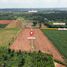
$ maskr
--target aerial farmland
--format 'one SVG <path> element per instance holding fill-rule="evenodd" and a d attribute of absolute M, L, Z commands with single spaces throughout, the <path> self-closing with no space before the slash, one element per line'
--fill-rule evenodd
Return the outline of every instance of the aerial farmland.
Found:
<path fill-rule="evenodd" d="M 66 55 L 67 47 L 67 19 L 65 19 L 67 16 L 67 12 L 65 11 L 63 11 L 63 12 L 59 10 L 55 11 L 55 13 L 50 10 L 50 14 L 48 9 L 47 11 L 40 9 L 34 9 L 38 11 L 36 12 L 27 12 L 31 10 L 30 9 L 26 9 L 25 12 L 23 8 L 21 12 L 21 9 L 19 9 L 19 11 L 16 9 L 8 9 L 8 14 L 5 8 L 5 12 L 2 10 L 0 10 L 4 12 L 0 12 L 1 16 L 0 17 L 0 67 L 66 67 L 67 65 L 67 53 Z M 57 23 L 60 25 L 53 25 L 53 23 Z M 32 9 L 33 11 L 35 10 L 33 9 Z"/>

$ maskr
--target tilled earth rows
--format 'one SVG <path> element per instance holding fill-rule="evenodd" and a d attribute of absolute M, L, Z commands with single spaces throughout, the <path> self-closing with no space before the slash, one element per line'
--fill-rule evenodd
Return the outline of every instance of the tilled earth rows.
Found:
<path fill-rule="evenodd" d="M 45 53 L 48 53 L 53 55 L 53 58 L 58 60 L 64 62 L 64 61 L 60 53 L 59 52 L 48 39 L 41 31 L 40 29 L 33 29 L 34 33 L 34 35 L 33 35 L 36 39 L 32 41 L 27 38 L 30 37 L 30 29 L 24 29 L 19 35 L 16 40 L 13 44 L 13 45 L 10 46 L 11 49 L 17 51 L 21 50 L 22 51 L 30 51 L 28 52 L 33 51 L 39 51 L 39 50 Z M 31 42 L 32 42 L 32 43 L 31 44 Z M 62 65 L 62 67 L 63 67 L 63 66 Z"/>

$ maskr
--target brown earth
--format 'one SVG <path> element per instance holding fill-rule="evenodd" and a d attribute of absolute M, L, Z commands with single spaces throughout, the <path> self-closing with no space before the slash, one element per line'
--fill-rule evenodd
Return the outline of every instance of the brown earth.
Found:
<path fill-rule="evenodd" d="M 29 31 L 31 30 L 27 29 L 25 29 L 22 31 L 21 32 L 14 43 L 13 42 L 13 46 L 12 44 L 10 48 L 13 50 L 18 51 L 20 50 L 23 51 L 31 51 L 32 49 L 30 45 L 30 43 L 28 39 L 27 38 L 29 35 Z"/>
<path fill-rule="evenodd" d="M 17 20 L 14 20 L 14 21 L 7 25 L 6 28 L 22 28 L 22 22 Z"/>
<path fill-rule="evenodd" d="M 0 44 L 2 44 L 2 41 L 0 39 Z"/>
<path fill-rule="evenodd" d="M 8 24 L 15 21 L 16 20 L 0 20 L 0 24 Z"/>
<path fill-rule="evenodd" d="M 41 29 L 33 29 L 34 33 L 34 35 L 33 36 L 37 38 L 33 41 L 35 42 L 33 42 L 27 38 L 30 36 L 29 32 L 30 34 L 30 29 L 25 29 L 22 31 L 21 32 L 14 43 L 12 43 L 14 44 L 10 46 L 11 49 L 17 51 L 21 50 L 22 51 L 31 51 L 36 50 L 34 51 L 39 51 L 39 50 L 45 53 L 49 53 L 49 54 L 53 55 L 53 58 L 62 62 L 64 62 L 64 60 L 59 52 L 54 46 L 48 39 L 40 30 Z M 58 66 L 57 65 L 57 67 L 58 67 Z M 60 67 L 60 66 L 59 65 L 59 67 Z"/>

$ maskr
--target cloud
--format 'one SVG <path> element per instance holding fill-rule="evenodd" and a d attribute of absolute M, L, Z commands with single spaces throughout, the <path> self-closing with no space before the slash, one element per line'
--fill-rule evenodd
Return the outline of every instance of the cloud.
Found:
<path fill-rule="evenodd" d="M 8 2 L 10 0 L 0 0 L 0 2 Z"/>
<path fill-rule="evenodd" d="M 67 7 L 67 0 L 0 0 L 0 8 L 4 7 L 2 8 L 9 7 L 16 7 L 20 8 L 18 7 L 24 8 L 22 7 L 27 8 L 27 7 L 30 8 L 34 7 L 35 9 L 35 7 L 38 8 L 36 7 L 43 8 L 47 7 L 45 8 L 52 7 Z"/>

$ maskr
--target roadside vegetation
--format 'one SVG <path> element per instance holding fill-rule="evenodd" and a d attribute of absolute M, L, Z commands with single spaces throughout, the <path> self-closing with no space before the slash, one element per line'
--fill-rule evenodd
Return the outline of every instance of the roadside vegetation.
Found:
<path fill-rule="evenodd" d="M 1 48 L 0 49 L 0 66 L 3 67 L 54 67 L 54 62 L 52 58 L 52 56 L 50 56 L 50 55 L 39 52 L 28 53 L 19 51 L 20 52 L 16 52 L 9 50 L 11 49 Z"/>

